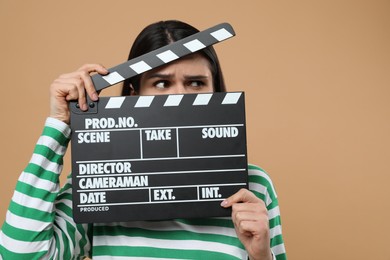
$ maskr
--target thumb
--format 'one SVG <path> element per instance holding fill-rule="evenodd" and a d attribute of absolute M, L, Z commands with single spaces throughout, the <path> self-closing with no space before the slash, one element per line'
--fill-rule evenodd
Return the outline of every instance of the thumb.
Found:
<path fill-rule="evenodd" d="M 221 202 L 221 206 L 225 208 L 231 207 L 233 204 L 237 203 L 256 202 L 258 201 L 258 198 L 250 191 L 246 189 L 242 188 L 237 192 L 224 200 Z"/>

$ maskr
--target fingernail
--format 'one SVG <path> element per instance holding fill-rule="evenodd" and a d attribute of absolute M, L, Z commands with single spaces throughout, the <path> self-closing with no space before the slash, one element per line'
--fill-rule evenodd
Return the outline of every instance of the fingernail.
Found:
<path fill-rule="evenodd" d="M 91 98 L 93 99 L 91 100 L 97 101 L 98 100 L 98 96 L 97 93 L 93 93 Z"/>
<path fill-rule="evenodd" d="M 223 207 L 227 205 L 228 201 L 227 203 L 227 200 L 223 200 L 220 205 Z"/>
<path fill-rule="evenodd" d="M 88 107 L 87 104 L 83 104 L 82 106 L 82 110 L 86 111 L 87 109 L 88 111 Z"/>

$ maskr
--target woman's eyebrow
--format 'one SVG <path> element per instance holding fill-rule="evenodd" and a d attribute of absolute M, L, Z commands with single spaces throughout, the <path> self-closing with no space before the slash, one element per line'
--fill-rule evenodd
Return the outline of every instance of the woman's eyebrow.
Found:
<path fill-rule="evenodd" d="M 152 74 L 145 74 L 145 78 L 147 79 L 158 78 L 168 79 L 174 76 L 171 74 L 170 74 L 154 73 Z"/>
<path fill-rule="evenodd" d="M 198 80 L 210 78 L 206 75 L 186 75 L 183 77 L 187 80 Z"/>
<path fill-rule="evenodd" d="M 153 78 L 168 79 L 174 77 L 174 75 L 172 74 L 154 73 L 152 74 L 145 74 L 145 79 L 153 79 Z M 201 75 L 184 75 L 184 78 L 187 80 L 195 80 L 206 79 L 210 77 L 208 75 L 204 75 L 200 74 Z"/>

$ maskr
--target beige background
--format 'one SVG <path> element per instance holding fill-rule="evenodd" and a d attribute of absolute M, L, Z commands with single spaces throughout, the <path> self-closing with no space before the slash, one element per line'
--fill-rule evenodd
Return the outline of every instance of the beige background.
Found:
<path fill-rule="evenodd" d="M 0 43 L 1 101 L 1 144 L 0 221 L 2 222 L 18 176 L 28 162 L 48 112 L 48 86 L 59 74 L 72 71 L 87 62 L 98 62 L 110 67 L 125 61 L 130 46 L 136 34 L 146 25 L 157 20 L 174 18 L 184 20 L 201 29 L 226 21 L 234 25 L 237 37 L 216 46 L 221 60 L 229 90 L 244 90 L 247 96 L 248 149 L 250 161 L 266 169 L 273 178 L 280 200 L 284 235 L 289 259 L 390 259 L 390 134 L 390 2 L 376 0 L 284 1 L 280 0 L 234 1 L 225 0 L 169 1 L 121 1 L 44 1 L 0 0 L 0 17 L 1 39 Z M 118 87 L 104 92 L 105 95 L 117 95 Z M 66 161 L 65 173 L 70 172 L 68 155 Z"/>

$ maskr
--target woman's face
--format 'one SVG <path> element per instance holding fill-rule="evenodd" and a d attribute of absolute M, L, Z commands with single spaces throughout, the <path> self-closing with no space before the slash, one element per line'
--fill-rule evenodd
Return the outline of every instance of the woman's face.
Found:
<path fill-rule="evenodd" d="M 140 89 L 138 95 L 149 95 L 172 94 L 180 94 L 201 93 L 214 92 L 213 79 L 208 60 L 199 54 L 193 54 L 158 68 L 149 71 L 142 74 L 140 81 Z"/>

